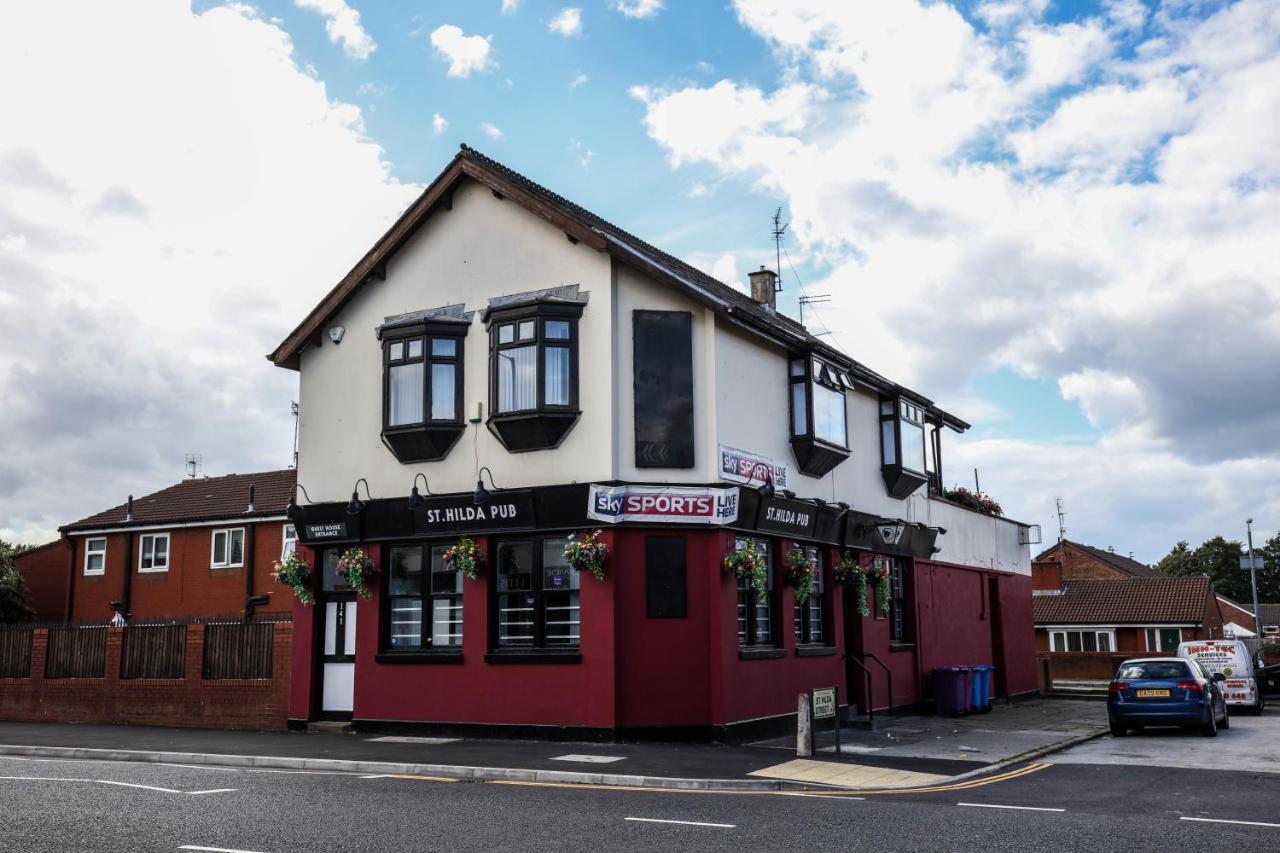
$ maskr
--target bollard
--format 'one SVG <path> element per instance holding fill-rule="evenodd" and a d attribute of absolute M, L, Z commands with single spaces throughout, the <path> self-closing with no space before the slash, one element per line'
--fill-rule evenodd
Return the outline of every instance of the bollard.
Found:
<path fill-rule="evenodd" d="M 797 742 L 796 747 L 797 757 L 812 757 L 814 749 L 811 709 L 810 699 L 808 693 L 800 693 L 798 697 L 797 720 Z"/>

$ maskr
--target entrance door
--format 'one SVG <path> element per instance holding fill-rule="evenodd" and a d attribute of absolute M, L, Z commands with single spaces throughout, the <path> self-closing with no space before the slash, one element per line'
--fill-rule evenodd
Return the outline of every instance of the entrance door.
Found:
<path fill-rule="evenodd" d="M 321 711 L 326 714 L 350 714 L 353 710 L 356 630 L 357 609 L 354 595 L 330 594 L 323 599 L 324 617 L 322 659 L 322 692 Z"/>
<path fill-rule="evenodd" d="M 992 664 L 995 668 L 992 690 L 993 696 L 1008 696 L 1006 665 L 1005 664 L 1002 611 L 1000 601 L 998 578 L 988 577 L 987 612 L 990 629 L 992 653 Z"/>
<path fill-rule="evenodd" d="M 861 715 L 867 713 L 866 675 L 859 663 L 864 650 L 863 625 L 863 617 L 858 613 L 853 588 L 846 588 L 842 596 L 843 604 L 843 618 L 845 633 L 845 648 L 846 694 L 851 712 L 855 707 Z"/>

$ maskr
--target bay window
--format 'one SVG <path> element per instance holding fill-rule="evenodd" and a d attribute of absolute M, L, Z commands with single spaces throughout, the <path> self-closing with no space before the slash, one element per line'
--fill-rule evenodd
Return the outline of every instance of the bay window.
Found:
<path fill-rule="evenodd" d="M 489 428 L 508 450 L 516 452 L 557 447 L 578 418 L 578 323 L 584 306 L 579 301 L 536 301 L 491 308 L 486 314 L 491 347 Z"/>
<path fill-rule="evenodd" d="M 848 374 L 836 365 L 817 357 L 793 356 L 789 363 L 789 398 L 791 443 L 801 471 L 815 477 L 824 475 L 849 457 L 845 391 L 853 386 Z"/>
<path fill-rule="evenodd" d="M 463 431 L 463 345 L 469 323 L 462 317 L 417 314 L 391 320 L 378 330 L 382 342 L 384 371 L 383 441 L 400 462 L 430 461 L 443 458 Z"/>
<path fill-rule="evenodd" d="M 881 417 L 882 473 L 890 496 L 903 500 L 927 482 L 929 467 L 926 462 L 926 420 L 924 407 L 910 400 L 902 397 L 880 401 Z M 936 428 L 933 435 L 936 442 Z"/>

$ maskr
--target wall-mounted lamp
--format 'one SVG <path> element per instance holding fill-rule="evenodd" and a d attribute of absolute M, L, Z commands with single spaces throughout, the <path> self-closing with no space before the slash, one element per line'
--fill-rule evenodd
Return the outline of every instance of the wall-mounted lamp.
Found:
<path fill-rule="evenodd" d="M 295 482 L 291 492 L 290 501 L 286 509 L 286 516 L 293 520 L 300 514 L 301 509 L 296 501 L 297 494 L 300 490 L 306 498 L 309 504 L 314 502 L 310 498 L 305 489 L 301 484 Z"/>
<path fill-rule="evenodd" d="M 345 334 L 345 327 L 340 325 L 330 327 L 327 331 L 328 337 L 334 345 L 340 344 Z"/>
<path fill-rule="evenodd" d="M 428 495 L 433 495 L 429 488 L 429 482 L 423 473 L 419 472 L 415 475 L 408 502 L 409 509 L 414 510 L 422 508 L 425 504 L 425 500 L 419 492 L 417 485 L 418 478 L 421 478 L 424 484 L 424 489 Z"/>
<path fill-rule="evenodd" d="M 365 503 L 358 498 L 358 488 L 361 483 L 364 483 L 367 499 L 372 500 L 367 481 L 363 478 L 359 478 L 353 487 L 352 496 L 346 510 L 348 515 L 357 515 L 363 511 L 365 507 Z"/>
<path fill-rule="evenodd" d="M 487 472 L 489 476 L 490 485 L 495 491 L 499 490 L 493 480 L 492 473 L 489 468 L 486 466 L 479 469 L 477 473 L 477 484 L 476 489 L 473 495 L 473 503 L 478 506 L 487 502 L 491 497 L 491 493 L 484 487 L 483 480 L 481 475 Z"/>
<path fill-rule="evenodd" d="M 762 498 L 768 500 L 773 498 L 775 494 L 775 487 L 773 481 L 772 471 L 769 469 L 765 469 L 764 480 L 757 490 L 758 495 Z"/>

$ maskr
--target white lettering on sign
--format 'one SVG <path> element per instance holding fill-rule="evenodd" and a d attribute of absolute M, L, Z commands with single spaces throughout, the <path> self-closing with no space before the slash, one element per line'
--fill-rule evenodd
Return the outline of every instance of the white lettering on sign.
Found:
<path fill-rule="evenodd" d="M 685 487 L 608 486 L 592 485 L 589 492 L 587 514 L 593 520 L 614 523 L 626 521 L 651 521 L 696 524 L 722 525 L 736 522 L 738 515 L 738 493 L 736 488 L 728 489 Z"/>
<path fill-rule="evenodd" d="M 817 688 L 812 691 L 813 703 L 813 719 L 825 719 L 834 718 L 837 714 L 836 687 Z"/>
<path fill-rule="evenodd" d="M 430 509 L 425 512 L 425 520 L 427 524 L 451 524 L 465 522 L 512 519 L 517 517 L 517 508 L 515 504 L 496 504 L 488 507 L 480 506 L 465 506 Z"/>
<path fill-rule="evenodd" d="M 766 519 L 771 522 L 798 527 L 807 527 L 811 521 L 810 513 L 774 506 L 769 506 L 766 511 Z"/>
<path fill-rule="evenodd" d="M 788 467 L 765 457 L 720 444 L 719 448 L 720 470 L 720 479 L 752 486 L 763 485 L 767 480 L 771 480 L 777 489 L 788 488 Z"/>
<path fill-rule="evenodd" d="M 333 524 L 311 525 L 307 525 L 307 530 L 308 538 L 314 539 L 343 537 L 347 535 L 346 523 L 331 523 Z"/>

